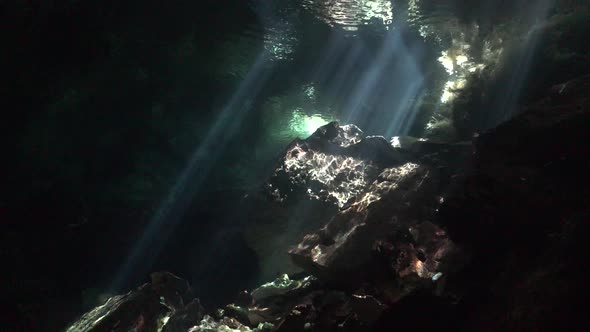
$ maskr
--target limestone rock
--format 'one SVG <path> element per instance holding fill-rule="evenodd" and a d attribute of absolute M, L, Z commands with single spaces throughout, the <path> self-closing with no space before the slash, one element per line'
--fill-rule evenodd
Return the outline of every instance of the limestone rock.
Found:
<path fill-rule="evenodd" d="M 381 265 L 375 259 L 374 251 L 375 245 L 381 242 L 392 242 L 398 255 L 406 255 L 403 259 L 408 261 L 404 265 L 420 266 L 417 272 L 420 277 L 429 278 L 437 272 L 438 262 L 444 258 L 452 244 L 443 231 L 430 222 L 439 203 L 436 198 L 438 185 L 437 173 L 435 169 L 411 163 L 407 163 L 401 166 L 385 169 L 364 194 L 360 195 L 320 230 L 314 233 L 306 235 L 302 241 L 290 250 L 293 260 L 305 269 L 329 280 L 347 283 L 355 283 L 361 280 L 374 278 L 370 275 Z M 428 243 L 428 251 L 431 258 L 428 264 L 419 263 L 416 257 L 405 257 L 411 252 L 413 256 L 418 248 L 417 240 L 401 236 L 413 232 L 420 233 L 420 239 L 424 244 Z M 442 239 L 434 240 L 439 235 Z"/>

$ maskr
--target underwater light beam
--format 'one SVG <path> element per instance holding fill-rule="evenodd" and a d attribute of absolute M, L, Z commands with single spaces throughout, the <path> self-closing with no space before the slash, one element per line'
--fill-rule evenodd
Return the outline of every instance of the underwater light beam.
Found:
<path fill-rule="evenodd" d="M 356 123 L 363 105 L 372 95 L 379 81 L 391 59 L 394 54 L 396 46 L 401 42 L 400 37 L 398 32 L 389 32 L 386 36 L 381 50 L 369 68 L 364 74 L 360 81 L 354 89 L 352 96 L 348 100 L 346 104 L 346 109 L 343 117 L 347 123 Z"/>
<path fill-rule="evenodd" d="M 266 52 L 262 52 L 258 57 L 248 73 L 231 98 L 225 105 L 209 132 L 192 154 L 186 166 L 181 173 L 170 191 L 134 245 L 112 283 L 111 291 L 119 292 L 131 275 L 142 276 L 147 273 L 171 234 L 177 225 L 194 195 L 213 167 L 215 162 L 219 157 L 241 124 L 241 120 L 248 111 L 244 104 L 258 95 L 269 78 L 272 67 L 267 65 L 269 56 Z"/>
<path fill-rule="evenodd" d="M 363 47 L 357 44 L 353 44 L 350 49 L 343 50 L 345 53 L 344 60 L 338 64 L 338 67 L 332 77 L 326 78 L 329 82 L 327 90 L 328 94 L 333 96 L 341 94 L 344 86 L 349 82 L 354 80 L 357 69 L 356 67 L 361 63 L 361 58 L 363 54 Z"/>
<path fill-rule="evenodd" d="M 320 58 L 314 69 L 314 82 L 321 82 L 329 76 L 329 72 L 333 70 L 335 63 L 335 59 L 337 59 L 339 54 L 343 51 L 343 43 L 344 45 L 343 37 L 338 34 L 334 31 L 332 31 L 332 35 L 329 39 L 328 45 L 326 45 L 321 53 L 322 55 Z"/>
<path fill-rule="evenodd" d="M 416 108 L 424 91 L 425 78 L 415 58 L 422 54 L 420 50 L 415 48 L 408 49 L 403 42 L 397 51 L 398 57 L 400 63 L 395 67 L 394 75 L 408 78 L 403 81 L 407 83 L 398 88 L 399 91 L 392 101 L 387 105 L 389 109 L 395 109 L 395 114 L 390 121 L 390 124 L 385 133 L 385 137 L 391 137 L 397 135 L 407 135 L 416 117 Z"/>
<path fill-rule="evenodd" d="M 389 127 L 385 133 L 384 136 L 389 138 L 398 135 L 407 135 L 409 132 L 413 124 L 416 117 L 416 107 L 419 103 L 420 96 L 423 92 L 423 86 L 424 80 L 423 77 L 411 83 L 406 89 L 406 90 L 402 96 L 398 101 L 396 113 Z"/>
<path fill-rule="evenodd" d="M 538 48 L 542 32 L 538 31 L 534 31 L 536 25 L 547 20 L 551 8 L 555 1 L 553 0 L 537 0 L 528 12 L 529 14 L 525 16 L 531 28 L 523 46 L 524 51 L 518 58 L 515 66 L 516 70 L 511 74 L 509 83 L 505 89 L 504 98 L 499 99 L 495 108 L 499 111 L 497 122 L 501 122 L 507 120 L 513 115 L 516 110 L 517 104 L 521 96 L 524 84 L 530 70 L 533 58 Z"/>
<path fill-rule="evenodd" d="M 390 136 L 394 134 L 398 134 L 402 131 L 407 132 L 414 119 L 415 102 L 423 90 L 424 76 L 415 58 L 422 56 L 421 50 L 416 48 L 409 49 L 403 40 L 399 31 L 390 31 L 386 35 L 381 49 L 378 54 L 355 87 L 351 97 L 346 102 L 344 117 L 347 122 L 362 125 L 368 130 L 377 134 Z M 370 104 L 371 109 L 365 115 L 363 108 L 365 104 Z"/>

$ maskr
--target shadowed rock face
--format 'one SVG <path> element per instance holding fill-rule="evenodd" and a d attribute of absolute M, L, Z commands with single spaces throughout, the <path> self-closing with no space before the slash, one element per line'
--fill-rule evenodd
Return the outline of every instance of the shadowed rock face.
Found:
<path fill-rule="evenodd" d="M 457 274 L 450 279 L 449 287 L 463 296 L 458 311 L 465 314 L 463 325 L 469 330 L 478 330 L 484 323 L 489 330 L 528 331 L 584 330 L 588 320 L 577 308 L 584 305 L 586 298 L 579 291 L 585 284 L 588 261 L 584 248 L 587 244 L 590 197 L 588 170 L 590 166 L 589 126 L 590 88 L 590 77 L 586 76 L 557 86 L 542 100 L 528 107 L 511 120 L 479 136 L 476 141 L 473 168 L 462 179 L 440 209 L 439 222 L 445 225 L 455 241 L 468 249 L 473 259 Z"/>

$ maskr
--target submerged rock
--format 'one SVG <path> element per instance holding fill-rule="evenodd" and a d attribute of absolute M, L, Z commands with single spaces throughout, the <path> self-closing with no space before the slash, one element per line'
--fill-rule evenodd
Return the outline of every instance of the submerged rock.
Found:
<path fill-rule="evenodd" d="M 67 332 L 90 332 L 131 331 L 135 330 L 152 331 L 158 331 L 158 327 L 159 321 L 167 316 L 168 312 L 167 308 L 160 303 L 160 299 L 158 295 L 149 284 L 145 284 L 137 289 L 124 295 L 116 296 L 108 299 L 106 303 L 92 310 L 84 315 L 76 322 L 66 329 Z"/>
<path fill-rule="evenodd" d="M 377 241 L 395 237 L 398 232 L 408 232 L 409 228 L 426 221 L 432 221 L 436 209 L 442 200 L 441 187 L 449 182 L 458 164 L 471 156 L 473 149 L 470 143 L 450 144 L 406 137 L 402 138 L 404 145 L 390 143 L 381 136 L 367 136 L 355 125 L 340 126 L 335 121 L 320 128 L 306 140 L 294 140 L 288 147 L 265 186 L 265 194 L 251 197 L 250 224 L 246 231 L 248 242 L 260 256 L 263 279 L 269 279 L 280 273 L 297 273 L 302 268 L 332 281 L 369 277 L 357 275 L 373 273 L 375 254 L 373 248 Z M 437 272 L 431 260 L 425 266 L 433 270 L 423 275 L 428 279 Z M 287 257 L 288 250 L 295 266 Z M 294 249 L 290 247 L 300 241 Z"/>
<path fill-rule="evenodd" d="M 453 246 L 445 231 L 430 222 L 433 218 L 440 201 L 438 197 L 438 175 L 435 169 L 411 163 L 407 163 L 401 166 L 385 169 L 364 194 L 360 195 L 319 231 L 306 235 L 302 241 L 290 250 L 290 254 L 295 262 L 306 270 L 316 274 L 324 279 L 343 284 L 357 284 L 362 281 L 388 278 L 386 271 L 393 272 L 397 279 L 407 279 L 415 275 L 420 279 L 429 280 L 437 273 Z M 384 261 L 376 258 L 376 251 L 388 258 Z"/>
<path fill-rule="evenodd" d="M 183 308 L 177 310 L 173 312 L 166 322 L 162 329 L 162 332 L 183 332 L 188 331 L 188 329 L 198 324 L 203 317 L 204 309 L 197 298 L 192 301 Z"/>
<path fill-rule="evenodd" d="M 190 287 L 186 281 L 168 272 L 159 272 L 152 275 L 152 283 L 144 285 L 124 295 L 115 296 L 108 299 L 103 305 L 99 306 L 87 313 L 65 330 L 69 332 L 154 331 L 161 331 L 174 332 L 185 331 L 191 326 L 200 321 L 203 316 L 203 309 L 196 298 L 185 306 L 183 302 L 191 296 Z"/>
<path fill-rule="evenodd" d="M 267 185 L 267 189 L 274 198 L 280 201 L 298 199 L 303 195 L 318 200 L 331 203 L 341 207 L 349 200 L 365 190 L 368 185 L 374 180 L 384 166 L 399 164 L 404 160 L 402 154 L 395 150 L 383 137 L 375 136 L 364 137 L 363 132 L 357 127 L 353 125 L 340 126 L 335 121 L 318 129 L 315 133 L 305 140 L 295 140 L 286 150 L 285 154 Z"/>
<path fill-rule="evenodd" d="M 255 289 L 250 293 L 255 302 L 259 302 L 266 299 L 270 297 L 281 296 L 302 288 L 306 288 L 310 287 L 315 278 L 310 276 L 305 278 L 301 280 L 290 280 L 288 275 L 285 274 L 270 283 L 267 283 Z"/>

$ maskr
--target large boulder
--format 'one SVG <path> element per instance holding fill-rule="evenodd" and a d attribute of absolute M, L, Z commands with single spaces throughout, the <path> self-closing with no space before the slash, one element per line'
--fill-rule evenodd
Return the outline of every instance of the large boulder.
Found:
<path fill-rule="evenodd" d="M 429 279 L 438 273 L 441 264 L 452 247 L 452 243 L 444 230 L 431 223 L 437 208 L 441 201 L 438 195 L 438 171 L 432 168 L 411 163 L 407 163 L 397 167 L 387 168 L 379 175 L 366 192 L 358 196 L 317 232 L 306 235 L 301 242 L 290 250 L 290 254 L 294 261 L 306 270 L 323 278 L 334 282 L 354 285 L 361 281 L 385 278 L 384 271 L 394 272 L 399 279 L 412 275 Z M 384 263 L 378 256 L 377 251 L 390 254 L 389 262 Z"/>
<path fill-rule="evenodd" d="M 425 222 L 431 222 L 436 209 L 441 201 L 442 190 L 466 159 L 471 157 L 473 148 L 470 142 L 449 144 L 408 137 L 394 139 L 390 142 L 379 136 L 366 136 L 357 126 L 332 122 L 320 128 L 306 140 L 294 140 L 285 150 L 272 175 L 266 183 L 263 192 L 250 197 L 250 219 L 246 232 L 248 243 L 259 254 L 262 280 L 272 279 L 282 273 L 299 273 L 301 269 L 335 281 L 335 276 L 345 276 L 352 279 L 367 277 L 354 274 L 358 272 L 369 273 L 374 258 L 376 243 L 389 241 L 409 232 L 410 228 Z M 431 271 L 423 275 L 431 276 L 437 272 L 430 261 Z M 290 247 L 304 238 L 294 249 Z"/>
<path fill-rule="evenodd" d="M 251 194 L 247 199 L 249 221 L 245 233 L 249 246 L 255 250 L 260 258 L 261 280 L 273 279 L 278 275 L 285 273 L 296 273 L 301 270 L 291 263 L 287 253 L 289 246 L 305 235 L 319 228 L 332 218 L 345 204 L 364 192 L 377 178 L 384 168 L 402 164 L 406 157 L 399 151 L 395 149 L 382 137 L 374 136 L 366 137 L 360 129 L 353 125 L 340 126 L 335 121 L 320 128 L 306 140 L 297 139 L 286 148 L 275 169 L 261 192 Z"/>
<path fill-rule="evenodd" d="M 335 121 L 320 128 L 306 140 L 296 140 L 289 145 L 274 173 L 267 183 L 267 191 L 275 198 L 280 201 L 291 200 L 298 200 L 304 196 L 331 203 L 341 207 L 348 201 L 365 190 L 371 182 L 375 180 L 381 169 L 402 163 L 405 159 L 403 155 L 392 147 L 382 136 L 365 136 L 359 128 L 353 125 L 340 126 Z"/>

